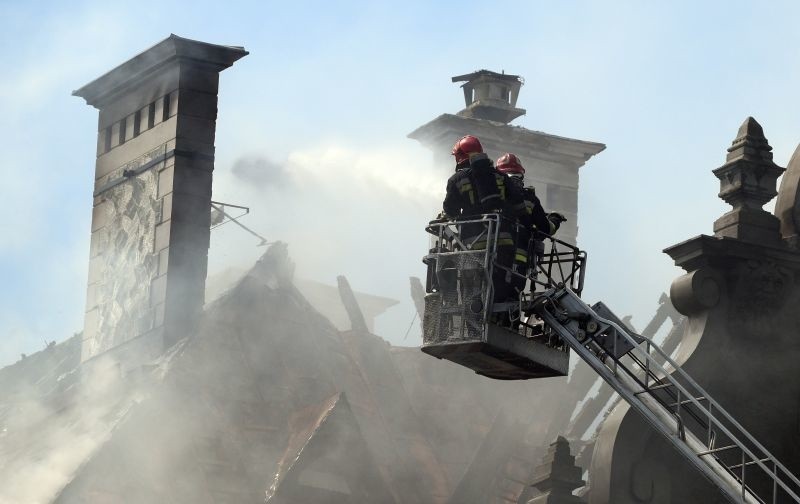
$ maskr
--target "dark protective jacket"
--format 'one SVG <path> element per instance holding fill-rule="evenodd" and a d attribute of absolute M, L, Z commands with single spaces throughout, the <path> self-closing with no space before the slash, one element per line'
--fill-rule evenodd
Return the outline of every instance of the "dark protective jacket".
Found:
<path fill-rule="evenodd" d="M 542 232 L 552 235 L 555 231 L 553 224 L 548 218 L 542 206 L 540 201 L 536 195 L 533 187 L 527 187 L 523 189 L 523 197 L 525 208 L 525 213 L 523 219 L 524 224 L 531 230 L 535 229 Z"/>
<path fill-rule="evenodd" d="M 470 157 L 470 170 L 472 179 L 481 213 L 486 213 L 501 212 L 506 209 L 507 203 L 507 185 L 506 176 L 496 171 L 492 162 L 485 154 L 477 154 Z"/>
<path fill-rule="evenodd" d="M 481 214 L 481 207 L 478 203 L 478 197 L 474 185 L 474 180 L 470 168 L 467 166 L 459 169 L 448 179 L 445 198 L 443 204 L 443 211 L 446 218 L 458 220 L 467 219 L 477 217 Z M 484 227 L 479 223 L 468 223 L 460 225 L 458 231 L 462 238 L 470 247 L 485 246 L 485 240 L 478 240 L 482 243 L 476 243 Z"/>
<path fill-rule="evenodd" d="M 509 189 L 512 194 L 512 199 L 517 202 L 514 206 L 514 214 L 517 220 L 514 239 L 516 248 L 514 258 L 517 270 L 523 275 L 529 264 L 529 259 L 533 256 L 535 244 L 531 240 L 536 240 L 536 234 L 540 231 L 551 235 L 554 231 L 553 227 L 532 187 L 524 187 L 523 178 L 513 177 L 508 177 Z"/>
<path fill-rule="evenodd" d="M 510 187 L 509 177 L 496 171 L 490 159 L 484 154 L 472 155 L 469 165 L 459 169 L 448 179 L 446 194 L 443 204 L 443 209 L 446 216 L 453 218 L 490 213 L 502 213 L 511 217 L 520 211 L 516 208 L 521 204 L 523 198 L 522 190 Z"/>
<path fill-rule="evenodd" d="M 470 169 L 468 168 L 459 169 L 448 179 L 446 189 L 446 194 L 443 204 L 443 210 L 446 217 L 455 218 L 462 216 L 475 215 L 479 213 L 478 200 L 470 173 Z"/>
<path fill-rule="evenodd" d="M 537 196 L 533 187 L 523 187 L 523 179 L 514 177 L 508 177 L 509 188 L 511 195 L 510 200 L 515 202 L 514 207 L 514 213 L 520 224 L 530 231 L 533 232 L 538 230 L 548 234 L 553 233 L 552 224 L 548 218 Z"/>

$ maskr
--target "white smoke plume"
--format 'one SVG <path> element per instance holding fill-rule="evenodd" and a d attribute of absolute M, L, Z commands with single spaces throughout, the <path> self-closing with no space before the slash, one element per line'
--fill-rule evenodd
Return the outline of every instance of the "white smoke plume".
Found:
<path fill-rule="evenodd" d="M 307 150 L 294 152 L 289 155 L 288 162 L 289 169 L 299 184 L 311 182 L 326 188 L 332 192 L 357 197 L 372 192 L 372 196 L 391 196 L 396 199 L 428 205 L 444 194 L 444 182 L 440 174 L 435 171 L 428 160 L 412 156 L 409 150 L 377 150 L 364 152 L 341 146 L 328 146 Z M 384 203 L 391 204 L 391 200 Z"/>
<path fill-rule="evenodd" d="M 118 369 L 111 361 L 101 361 L 83 369 L 84 374 L 82 381 L 77 369 L 68 375 L 59 377 L 59 383 L 68 383 L 67 389 L 48 401 L 33 385 L 15 390 L 15 396 L 3 397 L 5 411 L 0 411 L 0 504 L 50 503 L 70 481 L 81 466 L 110 436 L 113 426 L 125 413 L 130 403 L 130 395 L 121 393 Z"/>
<path fill-rule="evenodd" d="M 400 300 L 400 304 L 378 319 L 378 333 L 395 343 L 418 344 L 419 330 L 414 326 L 408 339 L 402 340 L 414 313 L 409 294 L 408 277 L 425 275 L 420 259 L 427 249 L 427 238 L 423 227 L 440 209 L 448 172 L 433 165 L 430 153 L 407 141 L 406 145 L 367 149 L 341 144 L 322 145 L 289 153 L 284 161 L 275 161 L 266 154 L 251 153 L 227 165 L 218 166 L 215 176 L 215 199 L 250 206 L 252 213 L 241 221 L 268 238 L 287 242 L 300 276 L 335 285 L 335 277 L 341 273 L 348 277 L 355 290 Z M 229 225 L 212 232 L 210 276 L 233 266 L 244 271 L 264 250 L 255 246 L 258 240 Z"/>

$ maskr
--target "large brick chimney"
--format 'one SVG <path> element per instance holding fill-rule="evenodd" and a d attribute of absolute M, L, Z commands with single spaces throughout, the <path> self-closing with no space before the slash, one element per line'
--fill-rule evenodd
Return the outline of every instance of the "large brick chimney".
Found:
<path fill-rule="evenodd" d="M 98 132 L 89 274 L 81 360 L 86 360 L 113 349 L 119 356 L 138 355 L 144 358 L 159 354 L 189 332 L 203 305 L 209 240 L 209 225 L 219 73 L 248 53 L 241 47 L 215 45 L 171 36 L 74 92 L 99 110 Z"/>

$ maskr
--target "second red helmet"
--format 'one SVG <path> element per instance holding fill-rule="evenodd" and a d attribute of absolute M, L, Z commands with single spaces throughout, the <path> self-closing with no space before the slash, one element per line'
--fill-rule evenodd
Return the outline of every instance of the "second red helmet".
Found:
<path fill-rule="evenodd" d="M 483 149 L 481 144 L 477 137 L 470 135 L 466 135 L 458 140 L 453 147 L 452 154 L 455 158 L 456 163 L 459 164 L 469 159 L 469 154 L 482 153 Z"/>
<path fill-rule="evenodd" d="M 495 166 L 497 171 L 509 175 L 513 175 L 515 174 L 524 175 L 525 170 L 517 156 L 510 153 L 506 153 L 497 159 Z"/>

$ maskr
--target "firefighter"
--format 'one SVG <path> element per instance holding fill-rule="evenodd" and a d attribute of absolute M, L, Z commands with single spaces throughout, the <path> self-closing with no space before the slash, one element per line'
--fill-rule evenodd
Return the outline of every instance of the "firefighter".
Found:
<path fill-rule="evenodd" d="M 529 269 L 535 269 L 536 265 L 535 261 L 537 253 L 543 244 L 541 238 L 537 239 L 538 233 L 554 234 L 566 219 L 562 214 L 554 212 L 549 214 L 545 213 L 533 187 L 524 187 L 524 177 L 525 169 L 517 156 L 507 152 L 497 160 L 496 167 L 497 171 L 508 176 L 511 192 L 520 192 L 522 196 L 522 202 L 516 204 L 514 208 L 519 224 L 516 228 L 515 239 L 514 263 L 513 270 L 517 273 L 512 279 L 512 288 L 518 293 L 525 289 L 527 276 Z"/>
<path fill-rule="evenodd" d="M 492 162 L 484 152 L 479 140 L 470 134 L 457 140 L 451 152 L 456 162 L 456 173 L 448 180 L 446 196 L 443 205 L 443 216 L 452 219 L 467 218 L 490 213 L 497 213 L 507 217 L 501 221 L 499 230 L 494 230 L 497 234 L 497 254 L 495 262 L 498 267 L 493 268 L 494 302 L 508 301 L 514 293 L 510 286 L 514 252 L 513 225 L 508 219 L 512 212 L 511 208 L 521 202 L 521 193 L 511 190 L 507 176 L 497 171 Z M 486 247 L 485 227 L 481 224 L 470 224 L 462 226 L 461 233 L 462 240 L 473 250 L 479 250 Z"/>
<path fill-rule="evenodd" d="M 483 149 L 478 139 L 470 134 L 458 140 L 454 146 L 451 153 L 456 159 L 455 173 L 447 181 L 446 194 L 443 204 L 443 217 L 450 219 L 455 219 L 462 216 L 468 216 L 480 214 L 479 202 L 471 175 L 470 164 L 470 155 L 482 153 Z"/>

